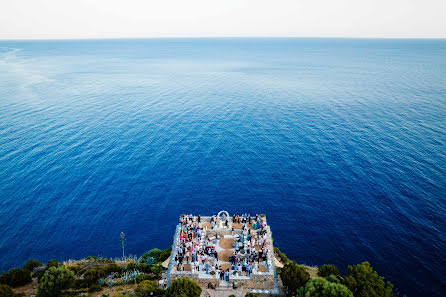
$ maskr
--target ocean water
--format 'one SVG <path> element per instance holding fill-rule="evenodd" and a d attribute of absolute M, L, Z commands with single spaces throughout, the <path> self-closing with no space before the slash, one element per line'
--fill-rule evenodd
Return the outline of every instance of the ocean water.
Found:
<path fill-rule="evenodd" d="M 393 282 L 400 296 L 443 296 L 446 291 L 446 40 L 300 39 L 228 39 L 87 40 L 81 41 L 1 41 L 0 49 L 0 271 L 22 265 L 29 257 L 45 261 L 95 256 L 120 257 L 119 235 L 122 230 L 127 236 L 127 253 L 139 255 L 154 247 L 167 248 L 170 244 L 179 213 L 215 214 L 220 210 L 241 213 L 266 213 L 277 245 L 292 259 L 309 265 L 336 264 L 344 271 L 347 265 L 367 260 L 382 275 Z"/>

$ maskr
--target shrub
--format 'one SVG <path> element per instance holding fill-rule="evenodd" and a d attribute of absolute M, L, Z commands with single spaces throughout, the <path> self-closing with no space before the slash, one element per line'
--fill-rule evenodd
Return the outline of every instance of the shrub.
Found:
<path fill-rule="evenodd" d="M 348 266 L 347 272 L 347 276 L 343 280 L 343 284 L 350 289 L 353 293 L 355 297 L 391 297 L 392 295 L 393 285 L 387 281 L 387 284 L 384 280 L 384 277 L 379 276 L 373 269 L 368 262 L 364 262 L 354 266 Z"/>
<path fill-rule="evenodd" d="M 157 248 L 155 248 L 145 253 L 140 257 L 139 261 L 143 263 L 154 264 L 151 262 L 157 263 L 165 261 L 170 256 L 171 252 L 171 246 L 170 248 L 163 250 L 161 250 Z"/>
<path fill-rule="evenodd" d="M 134 291 L 136 297 L 144 297 L 152 295 L 162 295 L 165 291 L 159 288 L 158 287 L 156 281 L 146 280 L 138 284 Z"/>
<path fill-rule="evenodd" d="M 156 277 L 159 277 L 163 269 L 163 266 L 162 265 L 158 263 L 158 264 L 153 265 L 151 268 L 153 275 L 154 273 Z"/>
<path fill-rule="evenodd" d="M 152 280 L 152 277 L 148 274 L 141 274 L 137 276 L 136 277 L 136 283 L 138 283 L 138 284 L 146 280 Z"/>
<path fill-rule="evenodd" d="M 232 294 L 227 297 L 237 297 L 233 294 Z"/>
<path fill-rule="evenodd" d="M 12 297 L 14 296 L 14 292 L 11 287 L 5 284 L 0 284 L 0 297 Z"/>
<path fill-rule="evenodd" d="M 46 268 L 54 267 L 58 267 L 59 265 L 58 261 L 54 259 L 50 260 L 46 266 L 48 267 Z"/>
<path fill-rule="evenodd" d="M 290 262 L 292 261 L 290 260 L 289 260 L 285 254 L 280 251 L 277 247 L 273 247 L 273 249 L 276 255 L 280 258 L 281 262 L 285 265 Z"/>
<path fill-rule="evenodd" d="M 345 286 L 341 284 L 336 283 L 332 283 L 323 278 L 316 278 L 307 282 L 307 283 L 303 289 L 304 293 L 303 296 L 306 297 L 353 297 L 353 293 Z"/>
<path fill-rule="evenodd" d="M 32 275 L 32 277 L 37 278 L 39 282 L 40 280 L 43 276 L 46 270 L 42 269 L 42 270 L 35 271 Z"/>
<path fill-rule="evenodd" d="M 329 277 L 327 276 L 332 275 L 339 276 L 340 274 L 338 269 L 335 265 L 329 264 L 325 264 L 318 268 L 318 276 L 323 277 Z"/>
<path fill-rule="evenodd" d="M 339 276 L 337 276 L 333 274 L 332 274 L 327 277 L 325 279 L 330 282 L 335 283 L 340 283 L 340 281 Z"/>
<path fill-rule="evenodd" d="M 36 260 L 29 259 L 28 262 L 22 267 L 30 271 L 31 272 L 32 272 L 34 268 L 43 266 L 41 262 Z"/>
<path fill-rule="evenodd" d="M 152 271 L 150 265 L 146 264 L 141 264 L 131 263 L 126 266 L 127 270 L 137 270 L 144 273 L 150 273 Z"/>
<path fill-rule="evenodd" d="M 54 297 L 59 296 L 62 291 L 69 288 L 74 281 L 75 280 L 73 272 L 61 266 L 58 267 L 50 267 L 45 273 L 38 285 L 38 293 L 39 297 Z"/>
<path fill-rule="evenodd" d="M 102 291 L 103 288 L 99 285 L 94 285 L 90 287 L 89 286 L 88 292 L 91 293 Z"/>
<path fill-rule="evenodd" d="M 159 262 L 163 262 L 167 259 L 168 259 L 171 254 L 171 252 L 172 248 L 170 246 L 170 248 L 163 250 L 159 255 L 157 261 Z"/>
<path fill-rule="evenodd" d="M 167 289 L 165 292 L 164 297 L 199 297 L 201 294 L 202 290 L 200 286 L 193 281 L 186 278 L 184 279 L 178 279 L 173 282 Z"/>
<path fill-rule="evenodd" d="M 251 292 L 249 292 L 245 294 L 245 297 L 259 297 L 259 295 Z"/>
<path fill-rule="evenodd" d="M 3 272 L 0 277 L 0 282 L 1 284 L 5 284 L 11 287 L 16 287 L 24 285 L 29 283 L 32 281 L 30 271 L 26 269 L 22 268 L 15 268 L 17 269 L 12 269 L 7 273 Z"/>
<path fill-rule="evenodd" d="M 290 262 L 284 266 L 280 274 L 283 283 L 287 288 L 289 297 L 296 294 L 298 288 L 304 286 L 310 277 L 309 273 L 307 271 L 304 267 L 299 265 L 294 262 Z"/>
<path fill-rule="evenodd" d="M 94 267 L 87 269 L 83 276 L 83 278 L 84 286 L 89 287 L 97 284 L 98 279 L 103 278 L 105 278 L 107 276 L 107 272 L 104 268 L 100 267 Z"/>

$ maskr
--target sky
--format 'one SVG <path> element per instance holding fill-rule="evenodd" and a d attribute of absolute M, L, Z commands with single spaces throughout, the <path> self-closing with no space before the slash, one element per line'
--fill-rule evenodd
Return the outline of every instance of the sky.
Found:
<path fill-rule="evenodd" d="M 159 0 L 155 1 L 149 0 L 0 0 L 0 39 L 126 38 L 169 37 L 360 37 L 383 38 L 446 38 L 446 0 Z"/>

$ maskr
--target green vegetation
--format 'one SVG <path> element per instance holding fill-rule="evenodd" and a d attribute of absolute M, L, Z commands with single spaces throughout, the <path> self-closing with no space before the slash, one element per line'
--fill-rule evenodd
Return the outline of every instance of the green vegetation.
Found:
<path fill-rule="evenodd" d="M 146 280 L 151 280 L 155 279 L 151 276 L 147 274 L 141 274 L 137 276 L 136 279 L 136 283 L 138 283 L 138 284 Z"/>
<path fill-rule="evenodd" d="M 57 267 L 50 267 L 45 273 L 40 281 L 38 285 L 38 293 L 39 297 L 54 297 L 59 296 L 62 291 L 69 288 L 73 283 L 75 279 L 73 272 L 69 270 L 62 266 Z"/>
<path fill-rule="evenodd" d="M 7 285 L 3 284 L 0 284 L 0 297 L 13 297 L 14 295 L 14 293 L 11 287 Z"/>
<path fill-rule="evenodd" d="M 9 286 L 12 287 L 16 287 L 24 285 L 30 283 L 32 280 L 31 275 L 29 270 L 24 268 L 14 268 L 16 269 L 11 269 L 8 273 L 4 272 L 0 275 L 0 284 L 4 284 Z"/>
<path fill-rule="evenodd" d="M 291 262 L 291 260 L 287 258 L 287 256 L 283 253 L 276 247 L 273 247 L 274 253 L 279 257 L 281 262 L 285 265 L 290 262 Z"/>
<path fill-rule="evenodd" d="M 191 280 L 190 280 L 186 278 L 184 279 L 178 279 L 173 282 L 167 289 L 165 292 L 164 296 L 167 297 L 199 297 L 201 294 L 202 290 L 200 286 Z"/>
<path fill-rule="evenodd" d="M 333 265 L 329 264 L 325 264 L 318 268 L 318 276 L 323 277 L 327 277 L 331 275 L 339 276 L 340 274 L 340 273 L 337 267 Z"/>
<path fill-rule="evenodd" d="M 393 285 L 387 281 L 387 284 L 384 280 L 384 277 L 379 276 L 373 269 L 368 262 L 364 262 L 354 266 L 348 266 L 347 272 L 347 276 L 343 280 L 343 284 L 350 289 L 355 297 L 391 297 L 392 295 Z"/>
<path fill-rule="evenodd" d="M 144 273 L 150 273 L 152 272 L 151 265 L 145 264 L 130 263 L 126 266 L 127 270 L 137 270 Z"/>
<path fill-rule="evenodd" d="M 142 263 L 153 264 L 162 262 L 169 258 L 169 257 L 171 253 L 171 248 L 165 249 L 166 250 L 161 250 L 157 248 L 155 248 L 145 253 L 140 257 L 139 261 Z"/>
<path fill-rule="evenodd" d="M 333 283 L 339 283 L 341 282 L 340 277 L 341 276 L 337 276 L 333 274 L 328 275 L 330 276 L 325 277 L 326 280 Z"/>
<path fill-rule="evenodd" d="M 288 296 L 309 297 L 392 297 L 393 286 L 389 281 L 385 282 L 383 277 L 379 276 L 373 269 L 367 261 L 354 266 L 348 266 L 347 275 L 343 277 L 336 266 L 330 264 L 322 265 L 318 270 L 318 277 L 311 279 L 305 267 L 301 266 L 290 260 L 276 248 L 274 248 L 275 254 L 283 259 L 283 262 L 290 261 L 281 269 L 280 276 L 285 287 L 286 287 Z"/>
<path fill-rule="evenodd" d="M 310 275 L 304 267 L 299 265 L 294 262 L 290 262 L 284 266 L 280 274 L 282 281 L 288 292 L 288 296 L 294 296 L 296 293 L 298 288 L 304 286 L 309 279 Z"/>
<path fill-rule="evenodd" d="M 54 259 L 52 260 L 50 260 L 46 266 L 48 267 L 46 268 L 54 267 L 58 267 L 59 265 L 58 261 Z"/>
<path fill-rule="evenodd" d="M 151 268 L 153 274 L 158 278 L 159 278 L 163 269 L 163 266 L 162 265 L 158 263 L 158 264 L 153 265 Z"/>
<path fill-rule="evenodd" d="M 142 282 L 138 284 L 138 285 L 135 289 L 135 296 L 138 297 L 144 297 L 154 295 L 161 295 L 165 292 L 164 291 L 163 289 L 158 288 L 156 281 L 146 280 Z"/>
<path fill-rule="evenodd" d="M 103 287 L 102 289 L 102 286 L 98 285 L 92 285 L 94 286 L 90 286 L 88 290 L 89 293 L 97 292 L 102 291 Z"/>
<path fill-rule="evenodd" d="M 105 278 L 107 275 L 107 271 L 105 268 L 101 267 L 93 267 L 88 269 L 87 269 L 83 276 L 83 287 L 89 287 L 98 284 L 98 280 L 101 278 Z"/>
<path fill-rule="evenodd" d="M 251 292 L 249 292 L 245 294 L 245 297 L 259 297 L 259 295 Z"/>
<path fill-rule="evenodd" d="M 315 278 L 310 280 L 306 283 L 305 287 L 302 287 L 298 290 L 299 296 L 310 297 L 353 297 L 352 292 L 348 288 L 341 284 L 335 283 L 330 282 L 323 278 Z"/>
<path fill-rule="evenodd" d="M 43 265 L 40 261 L 29 259 L 28 262 L 22 267 L 30 271 L 31 272 L 32 272 L 34 268 L 43 266 Z"/>

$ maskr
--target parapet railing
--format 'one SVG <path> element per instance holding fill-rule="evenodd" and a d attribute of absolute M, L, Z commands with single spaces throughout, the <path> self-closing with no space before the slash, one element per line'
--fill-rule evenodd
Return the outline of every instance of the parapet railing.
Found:
<path fill-rule="evenodd" d="M 176 228 L 176 230 L 174 234 L 174 237 L 172 249 L 170 259 L 166 276 L 167 281 L 167 285 L 170 285 L 170 275 L 175 262 L 174 258 L 175 258 L 174 256 L 176 252 L 176 248 L 177 246 L 181 228 L 181 224 L 178 224 Z"/>

